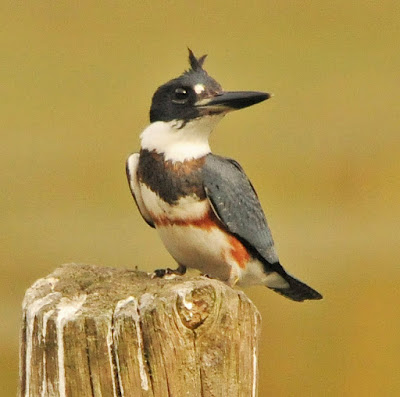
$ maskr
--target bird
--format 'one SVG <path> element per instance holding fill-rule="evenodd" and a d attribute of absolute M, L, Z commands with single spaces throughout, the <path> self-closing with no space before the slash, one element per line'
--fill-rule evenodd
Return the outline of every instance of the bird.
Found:
<path fill-rule="evenodd" d="M 150 110 L 150 123 L 140 135 L 141 144 L 140 152 L 131 154 L 126 161 L 126 172 L 131 192 L 141 215 L 148 225 L 156 229 L 165 247 L 178 264 L 177 269 L 161 269 L 154 272 L 155 276 L 162 277 L 168 274 L 184 274 L 187 268 L 194 268 L 211 278 L 216 278 L 231 286 L 241 286 L 262 285 L 294 301 L 317 300 L 322 298 L 321 294 L 289 274 L 280 263 L 268 223 L 257 194 L 251 182 L 238 162 L 232 159 L 214 154 L 210 150 L 209 137 L 214 128 L 227 113 L 254 105 L 270 98 L 271 94 L 255 91 L 224 91 L 219 83 L 207 73 L 203 67 L 206 55 L 197 58 L 189 48 L 189 69 L 177 77 L 160 86 L 153 95 Z"/>

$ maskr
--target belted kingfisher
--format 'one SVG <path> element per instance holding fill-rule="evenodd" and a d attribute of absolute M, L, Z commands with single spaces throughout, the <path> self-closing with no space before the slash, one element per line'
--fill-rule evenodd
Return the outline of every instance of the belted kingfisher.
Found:
<path fill-rule="evenodd" d="M 211 277 L 220 279 L 230 285 L 263 285 L 295 301 L 323 298 L 318 292 L 288 274 L 280 264 L 268 224 L 255 190 L 239 163 L 232 159 L 212 154 L 209 144 L 209 136 L 216 125 L 228 112 L 254 105 L 271 97 L 269 93 L 248 91 L 224 91 L 219 83 L 207 74 L 203 67 L 206 55 L 197 59 L 189 48 L 190 69 L 177 78 L 171 80 L 157 89 L 153 97 L 150 112 L 150 125 L 141 133 L 141 153 L 132 153 L 127 160 L 126 169 L 130 188 L 142 217 L 149 225 L 157 230 L 166 248 L 179 265 L 177 270 L 156 271 L 158 276 L 167 273 L 185 274 L 186 267 L 194 268 Z"/>

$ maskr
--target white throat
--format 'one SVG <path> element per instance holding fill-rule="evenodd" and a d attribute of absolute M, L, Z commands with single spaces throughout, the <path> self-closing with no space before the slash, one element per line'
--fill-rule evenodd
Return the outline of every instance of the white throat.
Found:
<path fill-rule="evenodd" d="M 174 162 L 182 162 L 186 160 L 194 159 L 202 157 L 211 152 L 208 140 L 211 133 L 216 124 L 222 119 L 223 115 L 219 115 L 207 116 L 187 122 L 182 128 L 183 122 L 175 120 L 168 122 L 158 121 L 151 124 L 141 133 L 141 147 L 150 151 L 154 151 L 164 154 L 166 160 L 170 160 Z"/>

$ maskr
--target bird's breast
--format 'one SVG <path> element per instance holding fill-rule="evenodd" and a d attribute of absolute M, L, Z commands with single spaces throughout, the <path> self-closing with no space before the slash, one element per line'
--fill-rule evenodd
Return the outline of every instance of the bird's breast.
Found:
<path fill-rule="evenodd" d="M 251 257 L 245 246 L 236 237 L 229 233 L 214 213 L 207 199 L 202 200 L 197 197 L 191 196 L 182 197 L 175 204 L 170 204 L 164 201 L 146 186 L 141 186 L 142 197 L 164 245 L 177 262 L 185 266 L 195 268 L 208 275 L 226 281 L 231 280 L 233 274 L 238 275 L 232 278 L 236 279 L 244 271 Z"/>
<path fill-rule="evenodd" d="M 150 214 L 152 219 L 156 226 L 165 226 L 175 224 L 185 225 L 183 224 L 197 223 L 199 224 L 208 222 L 209 214 L 211 210 L 211 206 L 206 198 L 202 199 L 194 193 L 190 195 L 180 197 L 172 203 L 167 201 L 157 193 L 155 192 L 144 183 L 140 183 L 140 188 L 143 201 L 146 208 Z"/>
<path fill-rule="evenodd" d="M 141 149 L 138 168 L 138 178 L 140 183 L 148 188 L 159 196 L 162 201 L 175 206 L 181 198 L 194 197 L 200 201 L 206 198 L 203 186 L 202 171 L 205 161 L 205 157 L 179 162 L 165 161 L 163 153 Z"/>
<path fill-rule="evenodd" d="M 252 259 L 250 254 L 242 242 L 229 232 L 226 227 L 215 214 L 204 191 L 201 170 L 203 160 L 198 159 L 181 163 L 172 163 L 163 161 L 162 155 L 142 150 L 138 173 L 140 190 L 143 202 L 166 248 L 178 263 L 185 266 L 195 268 L 210 276 L 231 282 L 240 278 L 242 273 L 246 271 L 246 266 Z"/>

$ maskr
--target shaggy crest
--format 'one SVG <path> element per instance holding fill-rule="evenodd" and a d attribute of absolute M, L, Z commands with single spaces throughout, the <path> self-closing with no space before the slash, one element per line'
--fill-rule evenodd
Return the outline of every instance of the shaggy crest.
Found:
<path fill-rule="evenodd" d="M 196 58 L 194 54 L 190 48 L 188 48 L 189 54 L 189 62 L 191 67 L 191 71 L 195 71 L 193 72 L 199 71 L 204 69 L 202 67 L 207 56 L 208 55 L 204 55 L 199 58 Z"/>
<path fill-rule="evenodd" d="M 219 83 L 209 76 L 207 72 L 202 68 L 207 55 L 197 58 L 192 51 L 188 48 L 189 54 L 189 60 L 190 68 L 182 73 L 179 77 L 173 79 L 158 88 L 153 97 L 150 113 L 150 121 L 170 121 L 176 119 L 184 120 L 198 118 L 199 109 L 193 105 L 194 101 L 200 100 L 204 98 L 213 96 L 217 93 L 222 93 L 222 88 Z M 190 88 L 194 93 L 188 106 L 177 105 L 173 100 L 175 89 L 185 88 Z M 196 93 L 194 90 L 196 86 L 201 90 Z"/>

